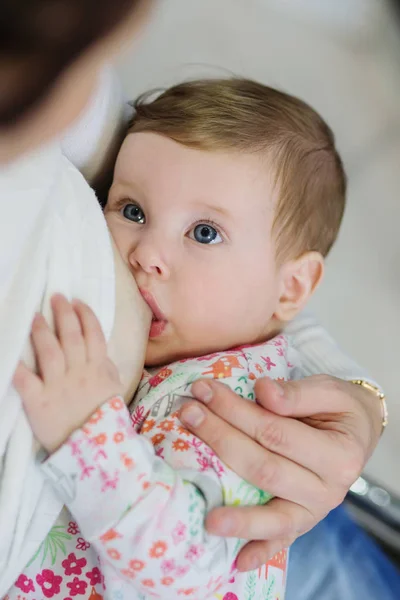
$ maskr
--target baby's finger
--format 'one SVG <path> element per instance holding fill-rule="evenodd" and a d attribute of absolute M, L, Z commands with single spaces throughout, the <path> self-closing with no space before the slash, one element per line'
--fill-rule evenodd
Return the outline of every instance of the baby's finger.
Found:
<path fill-rule="evenodd" d="M 24 404 L 29 404 L 41 396 L 43 387 L 43 383 L 39 376 L 37 375 L 21 361 L 20 361 L 17 367 L 12 380 L 14 386 L 21 398 Z"/>
<path fill-rule="evenodd" d="M 46 321 L 42 315 L 36 314 L 32 325 L 31 334 L 31 338 L 36 358 L 39 373 L 42 379 L 48 382 L 56 380 L 65 373 L 65 361 L 63 352 L 56 336 L 50 329 Z"/>
<path fill-rule="evenodd" d="M 92 309 L 86 304 L 78 300 L 74 300 L 73 305 L 80 322 L 86 347 L 87 358 L 94 361 L 104 357 L 107 353 L 107 344 L 99 321 Z"/>
<path fill-rule="evenodd" d="M 54 315 L 55 325 L 58 338 L 65 357 L 66 367 L 69 369 L 81 364 L 86 361 L 86 349 L 80 321 L 71 303 L 61 294 L 57 294 L 52 297 L 51 302 Z"/>

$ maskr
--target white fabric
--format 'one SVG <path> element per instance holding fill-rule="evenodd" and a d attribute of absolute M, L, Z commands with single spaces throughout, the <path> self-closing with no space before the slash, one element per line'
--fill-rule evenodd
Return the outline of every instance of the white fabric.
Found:
<path fill-rule="evenodd" d="M 63 153 L 82 173 L 90 184 L 94 180 L 106 162 L 109 151 L 113 146 L 115 139 L 132 114 L 132 108 L 124 101 L 122 87 L 113 68 L 106 67 L 99 76 L 97 88 L 80 118 L 65 132 L 61 141 L 61 148 Z"/>
<path fill-rule="evenodd" d="M 316 319 L 312 313 L 306 311 L 299 315 L 286 327 L 285 332 L 291 336 L 294 346 L 299 353 L 301 358 L 302 372 L 303 377 L 312 375 L 323 374 L 327 374 L 348 381 L 356 379 L 363 379 L 374 385 L 379 387 L 378 383 L 371 378 L 367 372 L 352 359 L 342 351 L 335 341 L 326 331 L 323 327 Z"/>
<path fill-rule="evenodd" d="M 33 554 L 56 518 L 61 507 L 49 488 L 45 486 L 42 473 L 35 463 L 35 449 L 32 435 L 17 395 L 10 384 L 17 363 L 21 356 L 31 361 L 26 345 L 34 312 L 39 310 L 50 320 L 49 299 L 54 292 L 62 292 L 68 297 L 77 297 L 88 303 L 98 316 L 108 338 L 112 328 L 115 305 L 115 288 L 113 258 L 110 240 L 103 215 L 94 194 L 78 171 L 62 154 L 57 146 L 49 146 L 5 168 L 0 171 L 0 357 L 0 598 L 7 591 Z"/>

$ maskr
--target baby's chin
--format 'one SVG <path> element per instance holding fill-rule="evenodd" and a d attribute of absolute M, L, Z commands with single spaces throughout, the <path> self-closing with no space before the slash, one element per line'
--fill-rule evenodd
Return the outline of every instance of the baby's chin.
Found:
<path fill-rule="evenodd" d="M 164 366 L 180 360 L 193 358 L 210 353 L 208 350 L 203 351 L 199 349 L 198 350 L 192 349 L 174 349 L 172 344 L 167 342 L 164 344 L 159 340 L 153 341 L 150 339 L 147 347 L 145 359 L 145 367 L 150 368 L 162 367 Z"/>
<path fill-rule="evenodd" d="M 184 358 L 184 356 L 172 351 L 168 344 L 161 344 L 158 339 L 157 343 L 149 339 L 148 345 L 146 350 L 145 363 L 145 367 L 152 368 L 161 367 Z"/>

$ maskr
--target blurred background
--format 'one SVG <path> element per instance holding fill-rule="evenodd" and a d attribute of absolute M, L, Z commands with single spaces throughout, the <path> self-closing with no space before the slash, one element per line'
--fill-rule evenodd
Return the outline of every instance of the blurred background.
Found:
<path fill-rule="evenodd" d="M 390 424 L 367 468 L 367 473 L 400 494 L 399 462 L 400 456 L 400 105 L 400 33 L 390 5 L 384 0 L 170 0 L 160 2 L 151 24 L 133 52 L 128 49 L 118 65 L 127 97 L 132 99 L 145 90 L 196 76 L 218 76 L 232 74 L 251 77 L 303 98 L 319 111 L 334 130 L 349 179 L 348 207 L 339 241 L 329 258 L 326 278 L 313 303 L 313 310 L 347 352 L 355 358 L 386 390 L 390 407 Z"/>

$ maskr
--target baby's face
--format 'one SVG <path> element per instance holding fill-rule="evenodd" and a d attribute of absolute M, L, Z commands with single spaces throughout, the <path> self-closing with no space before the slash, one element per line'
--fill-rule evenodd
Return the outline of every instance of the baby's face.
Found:
<path fill-rule="evenodd" d="M 194 150 L 159 135 L 150 133 L 138 133 L 127 136 L 118 157 L 113 182 L 105 212 L 109 228 L 123 258 L 130 268 L 144 297 L 154 314 L 146 356 L 146 365 L 165 364 L 181 358 L 200 355 L 266 339 L 271 332 L 273 317 L 280 295 L 279 271 L 275 259 L 275 246 L 271 235 L 275 200 L 271 169 L 269 174 L 267 159 L 252 155 Z"/>

